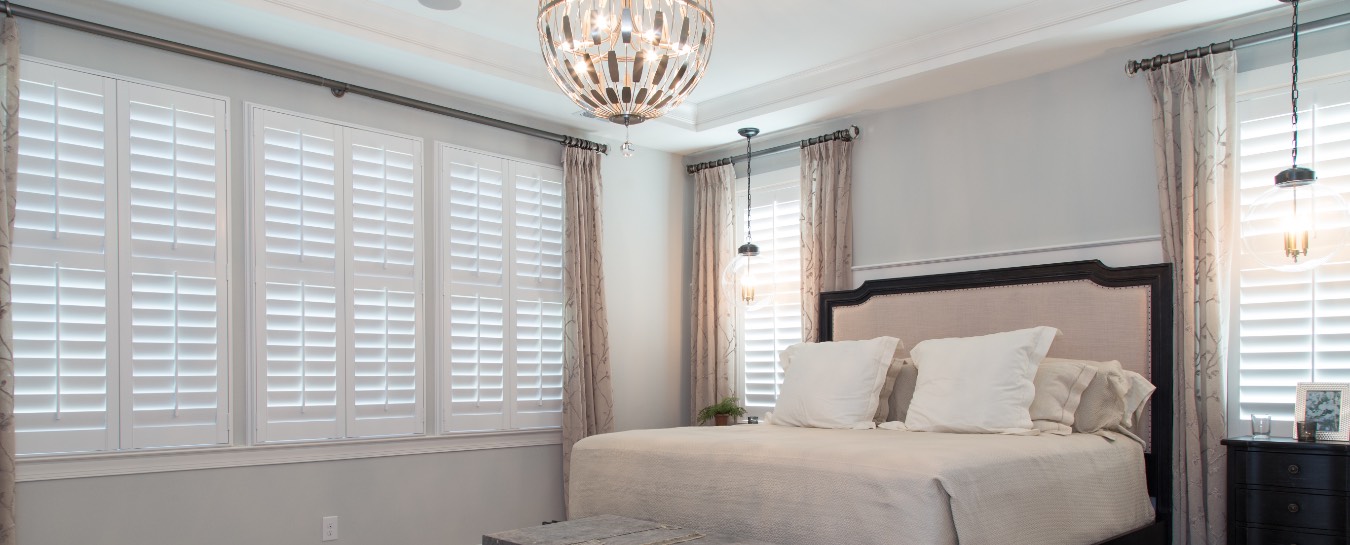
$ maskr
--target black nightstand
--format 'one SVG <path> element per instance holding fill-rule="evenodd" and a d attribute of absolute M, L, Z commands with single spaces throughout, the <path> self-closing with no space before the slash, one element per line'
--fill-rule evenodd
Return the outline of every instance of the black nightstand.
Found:
<path fill-rule="evenodd" d="M 1346 545 L 1349 541 L 1347 532 L 1350 524 L 1350 443 L 1340 442 L 1300 443 L 1288 438 L 1253 439 L 1245 436 L 1222 440 L 1228 448 L 1228 544 L 1233 545 Z"/>

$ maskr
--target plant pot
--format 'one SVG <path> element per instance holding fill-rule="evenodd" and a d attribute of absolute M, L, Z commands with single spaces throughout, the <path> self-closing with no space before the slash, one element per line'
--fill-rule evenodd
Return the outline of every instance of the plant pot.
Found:
<path fill-rule="evenodd" d="M 726 426 L 731 425 L 730 418 L 730 414 L 718 414 L 714 416 L 715 426 Z"/>

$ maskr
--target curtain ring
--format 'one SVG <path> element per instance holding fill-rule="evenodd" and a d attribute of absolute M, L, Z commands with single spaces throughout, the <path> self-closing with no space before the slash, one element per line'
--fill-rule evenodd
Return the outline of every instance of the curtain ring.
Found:
<path fill-rule="evenodd" d="M 13 14 L 10 0 L 3 0 L 4 6 L 5 11 L 8 17 L 14 17 L 14 14 Z"/>

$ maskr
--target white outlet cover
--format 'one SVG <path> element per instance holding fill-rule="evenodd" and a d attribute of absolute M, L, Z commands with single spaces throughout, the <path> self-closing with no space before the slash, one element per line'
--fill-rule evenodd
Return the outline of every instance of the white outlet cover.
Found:
<path fill-rule="evenodd" d="M 338 516 L 327 516 L 322 518 L 321 539 L 323 541 L 334 541 L 339 539 L 338 530 Z"/>

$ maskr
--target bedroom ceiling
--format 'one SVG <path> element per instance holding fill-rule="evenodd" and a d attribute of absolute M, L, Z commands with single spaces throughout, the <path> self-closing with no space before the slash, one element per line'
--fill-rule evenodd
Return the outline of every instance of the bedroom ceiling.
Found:
<path fill-rule="evenodd" d="M 735 128 L 754 124 L 768 133 L 841 116 L 928 100 L 1067 66 L 1121 46 L 1236 17 L 1281 9 L 1274 0 L 976 0 L 956 2 L 921 2 L 906 0 L 721 0 L 715 3 L 718 31 L 708 75 L 685 104 L 664 119 L 634 127 L 632 139 L 639 145 L 685 154 L 738 140 Z M 239 37 L 288 54 L 329 59 L 370 75 L 371 80 L 352 82 L 378 88 L 382 77 L 444 92 L 466 100 L 571 127 L 588 136 L 622 140 L 622 127 L 586 118 L 559 91 L 544 69 L 535 35 L 536 0 L 462 0 L 450 11 L 431 9 L 418 0 L 24 0 L 23 5 L 169 38 L 194 34 L 165 31 L 176 23 Z M 473 111 L 473 106 L 446 101 L 448 105 Z M 1314 0 L 1313 6 L 1335 0 Z"/>

